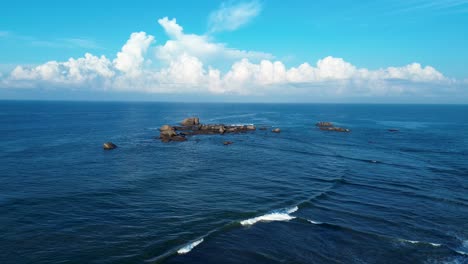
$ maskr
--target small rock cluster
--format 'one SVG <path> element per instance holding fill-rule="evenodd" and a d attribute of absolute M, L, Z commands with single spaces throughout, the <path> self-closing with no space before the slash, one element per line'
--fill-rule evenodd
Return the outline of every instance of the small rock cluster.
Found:
<path fill-rule="evenodd" d="M 237 133 L 243 133 L 256 130 L 256 127 L 253 125 L 235 125 L 213 124 L 200 124 L 199 119 L 195 117 L 191 117 L 183 120 L 180 126 L 176 126 L 164 125 L 160 128 L 160 138 L 162 142 L 179 141 L 186 141 L 186 136 L 197 135 L 210 135 L 214 134 Z"/>
<path fill-rule="evenodd" d="M 159 139 L 165 143 L 173 141 L 177 142 L 186 141 L 188 136 L 195 135 L 211 135 L 216 134 L 220 135 L 228 133 L 244 133 L 257 130 L 257 128 L 253 125 L 235 125 L 213 124 L 201 124 L 199 118 L 195 117 L 185 118 L 178 126 L 163 125 L 159 129 L 160 132 Z M 338 127 L 336 127 L 330 122 L 319 122 L 315 124 L 320 130 L 342 132 L 350 132 L 350 129 Z M 102 145 L 105 150 L 111 150 L 117 148 L 117 146 L 111 142 L 107 142 Z M 277 133 L 281 133 L 281 128 L 273 128 L 270 132 Z M 234 143 L 231 141 L 224 141 L 223 145 L 230 145 Z M 267 130 L 269 127 L 263 126 L 258 129 L 261 130 Z M 398 129 L 387 129 L 391 132 L 398 132 Z"/>
<path fill-rule="evenodd" d="M 345 132 L 350 132 L 350 130 L 345 128 L 337 127 L 336 127 L 330 122 L 319 122 L 315 124 L 317 125 L 315 126 L 319 127 L 320 130 L 328 131 Z"/>

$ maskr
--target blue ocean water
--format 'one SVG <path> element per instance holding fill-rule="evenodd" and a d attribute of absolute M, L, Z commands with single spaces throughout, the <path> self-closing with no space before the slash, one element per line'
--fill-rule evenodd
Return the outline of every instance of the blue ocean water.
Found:
<path fill-rule="evenodd" d="M 216 104 L 0 101 L 0 263 L 313 263 L 468 263 L 468 106 L 418 105 L 252 104 Z M 176 123 L 187 116 L 198 116 L 203 123 L 248 124 L 282 128 L 279 134 L 259 130 L 248 134 L 194 136 L 185 142 L 161 143 L 157 138 L 159 125 Z M 313 125 L 319 121 L 329 121 L 353 131 L 347 133 L 321 131 Z M 101 144 L 107 141 L 113 141 L 119 148 L 104 152 Z M 227 140 L 235 142 L 228 147 L 221 144 Z M 390 127 L 400 131 L 392 133 Z"/>

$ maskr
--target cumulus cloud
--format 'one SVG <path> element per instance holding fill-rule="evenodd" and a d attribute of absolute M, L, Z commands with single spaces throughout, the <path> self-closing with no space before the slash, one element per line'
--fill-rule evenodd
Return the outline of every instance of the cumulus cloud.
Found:
<path fill-rule="evenodd" d="M 291 67 L 286 66 L 283 62 L 274 59 L 272 55 L 265 53 L 230 49 L 224 44 L 213 42 L 205 35 L 186 34 L 176 20 L 165 17 L 157 20 L 169 37 L 168 41 L 161 45 L 153 46 L 156 38 L 143 32 L 132 33 L 127 41 L 113 59 L 102 56 L 97 56 L 87 53 L 80 59 L 71 58 L 65 62 L 51 61 L 34 67 L 18 66 L 8 74 L 0 76 L 0 87 L 8 88 L 21 87 L 25 88 L 48 87 L 83 89 L 123 90 L 154 93 L 197 93 L 257 95 L 285 94 L 298 92 L 312 94 L 325 94 L 337 96 L 394 95 L 409 93 L 416 94 L 424 87 L 433 86 L 446 87 L 452 85 L 466 85 L 466 81 L 458 81 L 447 78 L 433 67 L 414 63 L 399 67 L 391 67 L 373 70 L 364 68 L 359 68 L 341 58 L 329 56 L 319 60 L 314 65 L 307 62 Z M 214 59 L 229 63 L 229 67 L 223 70 L 212 63 Z M 156 53 L 148 52 L 154 48 Z"/>
<path fill-rule="evenodd" d="M 246 58 L 256 61 L 263 59 L 273 59 L 272 55 L 268 53 L 242 50 L 229 48 L 224 44 L 210 41 L 209 37 L 204 35 L 189 34 L 185 34 L 182 27 L 178 25 L 176 19 L 170 19 L 166 18 L 159 19 L 158 22 L 163 28 L 169 37 L 170 38 L 164 45 L 156 47 L 156 57 L 164 62 L 169 63 L 176 59 L 183 54 L 187 54 L 199 58 L 206 63 L 214 66 L 227 63 L 231 65 L 234 61 Z"/>
<path fill-rule="evenodd" d="M 30 67 L 17 66 L 11 73 L 6 81 L 9 86 L 19 87 L 23 86 L 30 87 L 40 86 L 45 84 L 70 86 L 73 87 L 83 85 L 91 85 L 96 86 L 108 81 L 115 75 L 111 62 L 104 56 L 98 57 L 88 53 L 86 53 L 84 57 L 76 59 L 72 58 L 65 62 L 50 61 L 38 66 L 30 68 Z"/>
<path fill-rule="evenodd" d="M 262 8 L 261 4 L 257 1 L 251 1 L 249 2 L 239 2 L 235 4 L 229 3 L 222 3 L 219 9 L 211 13 L 209 17 L 209 27 L 211 32 L 229 31 L 233 31 L 246 24 L 250 22 L 254 17 L 258 16 Z"/>
<path fill-rule="evenodd" d="M 113 61 L 115 68 L 126 74 L 133 76 L 138 76 L 141 72 L 144 61 L 144 57 L 149 47 L 154 41 L 154 37 L 143 32 L 137 33 L 132 33 L 130 38 L 122 48 L 122 50 L 117 54 L 117 58 Z"/>

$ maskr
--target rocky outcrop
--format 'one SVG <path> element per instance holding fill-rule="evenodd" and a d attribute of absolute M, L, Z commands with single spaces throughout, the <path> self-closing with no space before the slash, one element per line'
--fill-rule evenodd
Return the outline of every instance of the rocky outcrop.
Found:
<path fill-rule="evenodd" d="M 197 117 L 192 117 L 184 119 L 181 123 L 182 126 L 190 126 L 199 125 L 199 118 Z"/>
<path fill-rule="evenodd" d="M 162 142 L 179 141 L 184 141 L 187 139 L 182 135 L 177 134 L 174 127 L 168 125 L 164 125 L 158 130 L 160 130 L 160 134 L 159 138 L 160 138 Z"/>
<path fill-rule="evenodd" d="M 328 131 L 343 132 L 350 132 L 350 130 L 346 128 L 336 127 L 330 122 L 320 122 L 316 123 L 316 126 L 319 127 L 320 130 Z"/>
<path fill-rule="evenodd" d="M 111 142 L 107 142 L 103 144 L 103 149 L 106 150 L 111 150 L 117 148 L 117 144 L 116 146 L 115 144 Z"/>
<path fill-rule="evenodd" d="M 235 125 L 213 124 L 200 124 L 199 118 L 195 117 L 191 117 L 183 120 L 180 126 L 175 126 L 165 125 L 161 126 L 160 131 L 160 138 L 162 142 L 179 141 L 186 141 L 186 136 L 199 135 L 216 135 L 214 134 L 222 135 L 228 133 L 245 133 L 251 131 L 255 131 L 256 127 L 253 125 Z"/>
<path fill-rule="evenodd" d="M 281 131 L 281 129 L 280 128 L 276 128 L 271 131 L 275 133 L 280 133 Z"/>

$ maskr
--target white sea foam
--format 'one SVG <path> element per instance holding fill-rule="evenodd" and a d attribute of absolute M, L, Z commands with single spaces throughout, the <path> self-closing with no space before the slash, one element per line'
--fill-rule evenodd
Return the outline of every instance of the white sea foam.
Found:
<path fill-rule="evenodd" d="M 436 243 L 425 242 L 413 240 L 399 239 L 402 241 L 413 244 L 429 244 L 435 247 L 440 247 L 441 245 L 442 244 Z"/>
<path fill-rule="evenodd" d="M 238 124 L 230 124 L 226 126 L 244 126 L 255 125 L 251 123 L 240 123 Z"/>
<path fill-rule="evenodd" d="M 298 210 L 298 206 L 295 206 L 286 210 L 286 213 L 289 214 L 296 212 Z"/>
<path fill-rule="evenodd" d="M 189 252 L 194 248 L 203 242 L 205 240 L 202 238 L 198 240 L 186 245 L 178 250 L 177 253 L 180 254 L 185 254 Z"/>
<path fill-rule="evenodd" d="M 313 224 L 318 225 L 322 224 L 322 222 L 314 221 L 315 220 L 310 220 L 308 219 L 307 221 Z"/>
<path fill-rule="evenodd" d="M 291 208 L 281 211 L 274 212 L 260 216 L 241 221 L 240 224 L 244 226 L 253 225 L 258 222 L 262 221 L 266 222 L 277 221 L 288 221 L 292 219 L 297 218 L 289 214 L 296 212 L 299 208 L 296 206 Z"/>

